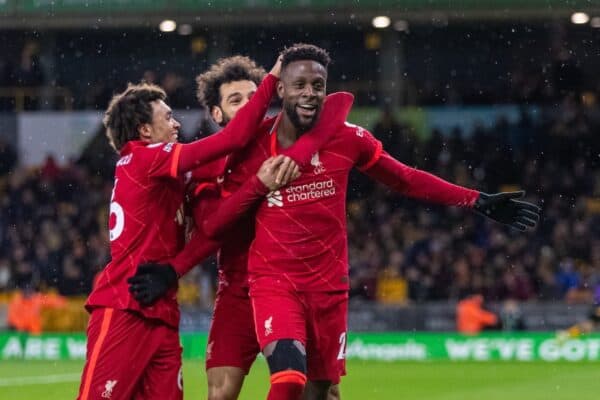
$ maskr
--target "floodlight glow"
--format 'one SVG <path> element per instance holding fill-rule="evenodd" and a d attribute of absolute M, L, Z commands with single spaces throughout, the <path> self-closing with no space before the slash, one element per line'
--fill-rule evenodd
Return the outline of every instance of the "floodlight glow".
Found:
<path fill-rule="evenodd" d="M 177 25 L 175 21 L 171 20 L 165 20 L 160 23 L 159 28 L 162 32 L 172 32 L 176 29 Z"/>
<path fill-rule="evenodd" d="M 590 26 L 594 28 L 600 28 L 600 17 L 592 17 L 590 21 Z"/>
<path fill-rule="evenodd" d="M 575 24 L 586 24 L 590 19 L 588 14 L 581 12 L 576 12 L 571 15 L 571 22 Z"/>
<path fill-rule="evenodd" d="M 391 21 L 389 17 L 385 16 L 378 16 L 373 18 L 372 23 L 373 27 L 382 29 L 383 28 L 388 28 L 391 23 Z"/>

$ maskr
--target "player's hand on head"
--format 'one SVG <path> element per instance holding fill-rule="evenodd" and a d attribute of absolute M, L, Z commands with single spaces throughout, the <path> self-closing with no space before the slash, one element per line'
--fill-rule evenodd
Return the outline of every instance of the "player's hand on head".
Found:
<path fill-rule="evenodd" d="M 297 178 L 300 174 L 298 165 L 289 157 L 281 155 L 267 159 L 261 166 L 257 174 L 258 177 L 264 185 L 271 190 L 276 190 L 287 184 L 292 180 Z"/>
<path fill-rule="evenodd" d="M 275 77 L 279 78 L 281 73 L 282 57 L 282 56 L 283 55 L 279 54 L 277 59 L 275 63 L 270 72 L 270 74 L 275 76 Z"/>
<path fill-rule="evenodd" d="M 148 306 L 157 301 L 160 297 L 164 296 L 171 287 L 175 286 L 177 279 L 177 275 L 173 267 L 168 264 L 163 264 L 148 263 L 139 265 L 135 275 L 127 279 L 129 286 L 129 291 L 136 300 L 143 306 Z"/>
<path fill-rule="evenodd" d="M 502 192 L 493 194 L 481 193 L 474 206 L 474 210 L 483 215 L 496 221 L 509 226 L 520 231 L 524 231 L 530 228 L 535 228 L 540 218 L 541 209 L 535 204 L 517 199 L 522 198 L 525 194 L 524 190 L 514 192 Z"/>

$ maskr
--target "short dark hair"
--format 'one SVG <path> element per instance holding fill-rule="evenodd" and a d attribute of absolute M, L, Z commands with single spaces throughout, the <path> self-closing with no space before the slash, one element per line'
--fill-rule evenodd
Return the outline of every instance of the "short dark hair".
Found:
<path fill-rule="evenodd" d="M 127 89 L 121 93 L 113 96 L 103 119 L 103 123 L 106 129 L 106 134 L 112 147 L 118 152 L 129 141 L 139 139 L 138 127 L 142 124 L 151 123 L 153 115 L 152 102 L 161 100 L 165 101 L 167 96 L 164 90 L 156 85 L 146 83 L 136 84 L 129 83 Z"/>
<path fill-rule="evenodd" d="M 210 69 L 196 77 L 197 87 L 197 98 L 200 104 L 207 108 L 210 112 L 213 106 L 217 106 L 221 103 L 220 89 L 221 85 L 232 82 L 245 80 L 252 81 L 258 86 L 264 77 L 266 73 L 264 69 L 256 64 L 256 62 L 245 56 L 238 55 L 219 59 L 216 64 L 212 65 Z"/>
<path fill-rule="evenodd" d="M 297 43 L 284 49 L 281 54 L 282 58 L 282 70 L 286 68 L 286 66 L 295 61 L 304 60 L 312 60 L 317 62 L 324 66 L 326 70 L 331 62 L 330 54 L 324 49 L 311 44 L 301 43 Z"/>

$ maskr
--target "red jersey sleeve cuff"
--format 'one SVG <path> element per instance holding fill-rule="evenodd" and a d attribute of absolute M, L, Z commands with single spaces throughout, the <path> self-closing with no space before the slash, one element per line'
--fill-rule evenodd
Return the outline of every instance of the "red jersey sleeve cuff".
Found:
<path fill-rule="evenodd" d="M 266 196 L 271 190 L 259 179 L 257 175 L 253 175 L 251 179 L 252 186 L 257 194 L 264 196 Z"/>
<path fill-rule="evenodd" d="M 216 184 L 211 182 L 205 182 L 197 185 L 193 192 L 193 196 L 196 197 L 203 191 L 209 189 L 214 189 L 216 186 Z"/>
<path fill-rule="evenodd" d="M 191 268 L 191 267 L 187 265 L 176 257 L 176 258 L 173 259 L 168 263 L 172 266 L 176 273 L 178 278 L 180 278 L 188 272 Z"/>
<path fill-rule="evenodd" d="M 475 190 L 470 190 L 470 198 L 466 205 L 467 208 L 473 208 L 476 202 L 480 195 L 480 192 Z"/>

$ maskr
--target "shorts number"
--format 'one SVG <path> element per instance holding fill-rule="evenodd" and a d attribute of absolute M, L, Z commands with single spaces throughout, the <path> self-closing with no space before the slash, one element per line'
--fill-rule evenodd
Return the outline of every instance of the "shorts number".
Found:
<path fill-rule="evenodd" d="M 340 347 L 339 352 L 337 358 L 339 360 L 345 359 L 346 339 L 346 332 L 344 332 L 340 335 L 339 340 Z"/>
<path fill-rule="evenodd" d="M 118 202 L 114 201 L 115 193 L 118 180 L 116 178 L 111 197 L 110 209 L 109 214 L 109 221 L 112 217 L 114 213 L 115 223 L 113 228 L 109 230 L 109 236 L 111 242 L 119 238 L 122 233 L 124 229 L 124 212 L 122 206 Z"/>

